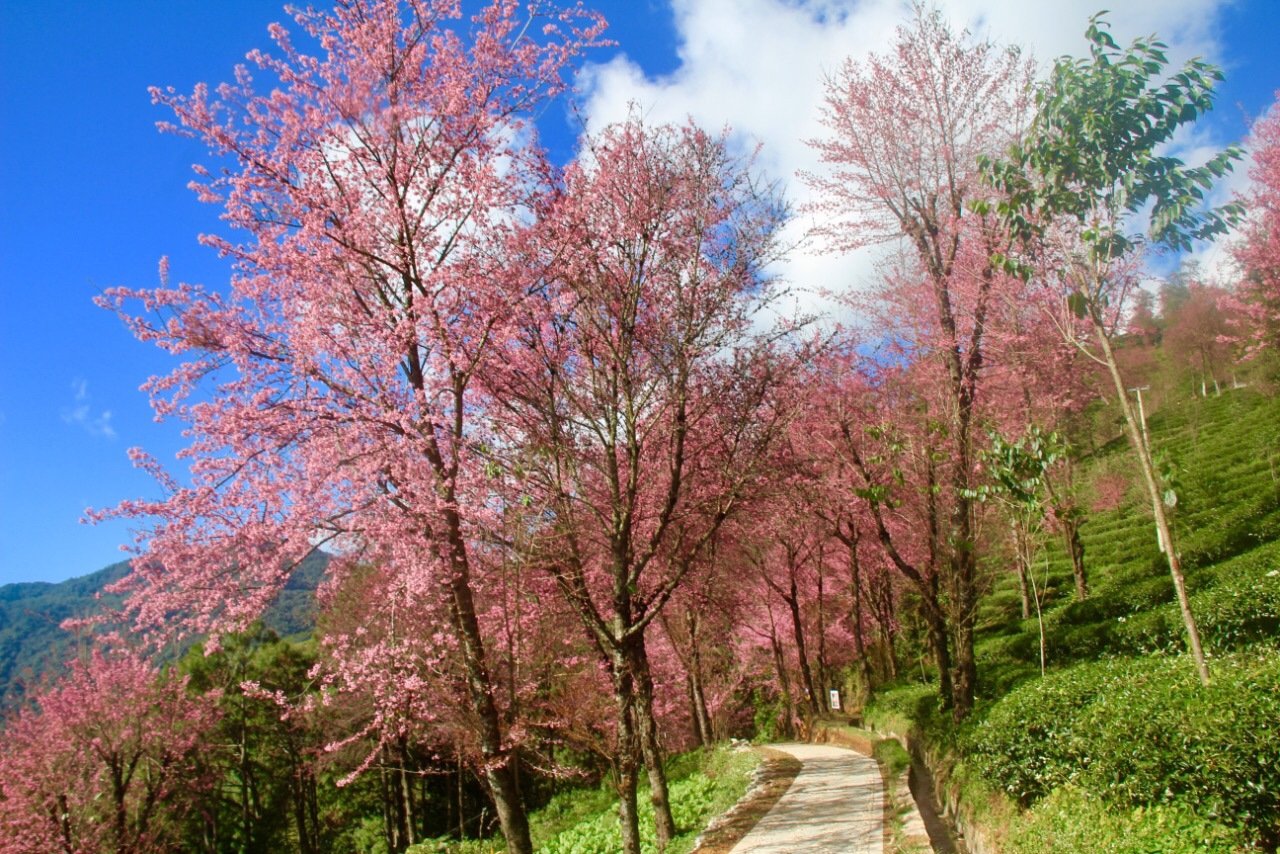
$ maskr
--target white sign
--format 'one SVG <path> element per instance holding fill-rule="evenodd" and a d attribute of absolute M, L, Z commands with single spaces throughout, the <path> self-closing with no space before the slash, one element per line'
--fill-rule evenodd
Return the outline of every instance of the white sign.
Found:
<path fill-rule="evenodd" d="M 840 691 L 833 689 L 829 691 L 830 701 L 830 708 L 833 710 L 840 710 L 841 708 Z"/>

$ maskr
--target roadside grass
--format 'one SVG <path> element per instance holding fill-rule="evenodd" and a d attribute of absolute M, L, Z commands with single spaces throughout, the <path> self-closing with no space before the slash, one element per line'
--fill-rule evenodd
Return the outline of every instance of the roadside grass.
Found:
<path fill-rule="evenodd" d="M 762 757 L 758 752 L 721 745 L 708 751 L 696 750 L 670 757 L 667 765 L 673 816 L 679 833 L 666 850 L 667 854 L 689 854 L 698 836 L 712 819 L 729 810 L 743 796 Z M 585 787 L 557 794 L 545 807 L 530 814 L 531 834 L 538 854 L 596 854 L 621 850 L 621 836 L 618 824 L 616 795 L 607 781 L 597 788 Z M 500 838 L 489 840 L 434 840 L 409 848 L 407 854 L 496 854 L 505 850 Z M 652 823 L 652 805 L 645 786 L 638 795 L 643 852 L 656 852 Z"/>
<path fill-rule="evenodd" d="M 698 750 L 672 757 L 669 764 L 671 805 L 678 833 L 666 850 L 670 854 L 689 854 L 697 837 L 711 819 L 725 812 L 742 797 L 761 758 L 757 752 L 720 745 L 710 751 Z M 611 798 L 605 808 L 543 840 L 535 837 L 535 843 L 542 854 L 584 854 L 621 850 L 621 837 L 618 824 L 616 799 Z M 652 807 L 646 787 L 639 796 L 642 850 L 647 853 L 656 850 L 652 825 Z M 562 797 L 572 797 L 572 793 L 565 793 Z"/>

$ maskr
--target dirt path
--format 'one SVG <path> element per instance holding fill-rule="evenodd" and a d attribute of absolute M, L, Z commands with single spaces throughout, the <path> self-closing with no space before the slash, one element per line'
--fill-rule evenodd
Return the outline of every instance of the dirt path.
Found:
<path fill-rule="evenodd" d="M 786 793 L 732 850 L 731 854 L 812 854 L 838 852 L 842 854 L 883 854 L 884 826 L 884 792 L 880 772 L 874 760 L 848 749 L 819 744 L 779 744 L 772 747 L 792 755 L 803 763 L 802 769 Z"/>

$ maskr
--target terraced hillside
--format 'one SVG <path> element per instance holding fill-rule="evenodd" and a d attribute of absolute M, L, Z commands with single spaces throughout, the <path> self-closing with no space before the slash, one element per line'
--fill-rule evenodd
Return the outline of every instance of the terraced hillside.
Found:
<path fill-rule="evenodd" d="M 1164 408 L 1148 418 L 1154 453 L 1173 463 L 1178 504 L 1172 513 L 1177 547 L 1182 555 L 1193 604 L 1210 652 L 1221 652 L 1264 640 L 1275 640 L 1280 626 L 1280 578 L 1266 575 L 1280 565 L 1280 403 L 1245 388 Z M 1157 546 L 1151 516 L 1124 438 L 1109 443 L 1087 464 L 1084 497 L 1089 499 L 1098 480 L 1131 482 L 1117 508 L 1091 513 L 1082 530 L 1092 594 L 1083 603 L 1075 600 L 1069 560 L 1056 537 L 1047 544 L 1037 583 L 1048 582 L 1044 605 L 1047 663 L 1058 666 L 1103 655 L 1182 651 L 1184 634 L 1167 565 Z M 1038 622 L 1019 619 L 1016 587 L 1008 573 L 999 573 L 982 617 L 979 649 L 989 695 L 1039 671 Z"/>
<path fill-rule="evenodd" d="M 1040 677 L 1040 628 L 1036 617 L 1022 620 L 1015 578 L 998 560 L 987 565 L 993 587 L 980 615 L 979 700 L 974 716 L 958 729 L 938 710 L 931 687 L 906 686 L 885 692 L 867 714 L 871 722 L 908 719 L 938 751 L 951 755 L 953 781 L 971 813 L 991 827 L 1002 852 L 1093 850 L 1112 852 L 1275 851 L 1280 843 L 1280 400 L 1243 388 L 1163 407 L 1148 422 L 1155 456 L 1172 464 L 1175 536 L 1211 668 L 1212 684 L 1206 688 L 1196 678 L 1166 562 L 1157 547 L 1151 515 L 1123 438 L 1104 446 L 1084 467 L 1084 500 L 1110 490 L 1114 508 L 1092 512 L 1082 531 L 1091 586 L 1089 599 L 1076 601 L 1069 560 L 1055 537 L 1040 554 L 1036 581 L 1042 593 L 1047 676 Z M 1127 481 L 1132 484 L 1120 494 L 1113 485 Z"/>

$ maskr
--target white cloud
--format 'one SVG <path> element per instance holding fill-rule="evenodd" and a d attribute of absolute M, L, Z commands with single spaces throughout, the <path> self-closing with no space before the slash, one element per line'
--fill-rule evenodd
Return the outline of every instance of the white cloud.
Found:
<path fill-rule="evenodd" d="M 862 58 L 872 51 L 883 52 L 893 44 L 895 28 L 907 20 L 911 10 L 906 0 L 672 0 L 680 65 L 669 75 L 651 78 L 623 54 L 604 64 L 585 65 L 577 82 L 585 97 L 584 112 L 591 130 L 625 117 L 630 102 L 635 102 L 650 121 L 682 121 L 689 116 L 707 128 L 731 127 L 742 152 L 763 143 L 759 164 L 771 177 L 784 181 L 793 204 L 803 205 L 809 192 L 795 173 L 820 168 L 815 154 L 803 141 L 824 135 L 817 121 L 823 71 L 835 71 L 846 56 Z M 943 9 L 957 29 L 965 27 L 999 42 L 1024 46 L 1046 67 L 1058 55 L 1084 53 L 1086 19 L 1098 9 L 1098 0 L 947 0 Z M 1169 57 L 1175 65 L 1196 54 L 1218 62 L 1217 12 L 1231 0 L 1114 0 L 1110 16 L 1112 36 L 1121 44 L 1156 32 L 1170 46 Z M 809 291 L 855 287 L 872 276 L 874 253 L 867 251 L 841 258 L 819 255 L 815 246 L 807 246 L 794 253 L 782 273 L 798 289 Z M 794 241 L 803 234 L 804 224 L 796 222 L 787 236 Z M 1207 151 L 1214 141 L 1199 138 L 1193 142 Z M 807 306 L 823 304 L 811 297 Z"/>
<path fill-rule="evenodd" d="M 111 411 L 103 410 L 97 415 L 93 416 L 86 380 L 76 378 L 71 385 L 73 392 L 73 405 L 61 409 L 61 417 L 64 423 L 79 426 L 91 435 L 114 439 L 117 435 L 111 424 Z"/>

